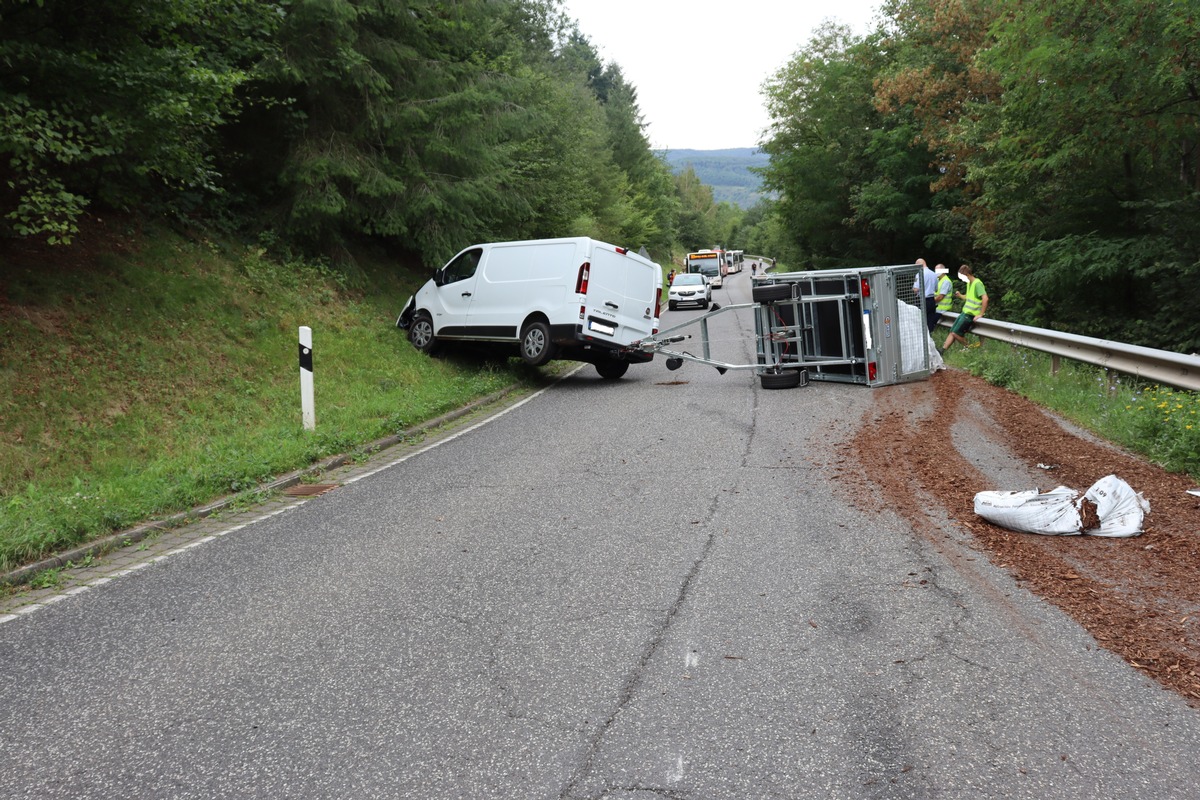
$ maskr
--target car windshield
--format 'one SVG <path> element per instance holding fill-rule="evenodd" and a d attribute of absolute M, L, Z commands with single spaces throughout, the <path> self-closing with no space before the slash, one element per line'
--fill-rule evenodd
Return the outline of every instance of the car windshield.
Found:
<path fill-rule="evenodd" d="M 672 285 L 701 285 L 703 282 L 702 276 L 698 274 L 682 274 L 677 276 L 676 276 Z"/>

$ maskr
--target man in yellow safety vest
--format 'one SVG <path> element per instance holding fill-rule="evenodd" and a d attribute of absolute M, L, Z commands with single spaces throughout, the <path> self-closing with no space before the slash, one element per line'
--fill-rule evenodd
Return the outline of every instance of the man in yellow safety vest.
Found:
<path fill-rule="evenodd" d="M 939 319 L 942 313 L 951 311 L 954 298 L 953 282 L 948 275 L 948 268 L 943 264 L 939 263 L 935 268 L 936 282 L 935 301 Z"/>
<path fill-rule="evenodd" d="M 943 346 L 943 351 L 947 350 L 955 340 L 966 346 L 965 335 L 977 319 L 985 314 L 988 303 L 988 297 L 983 282 L 974 276 L 972 268 L 965 264 L 959 267 L 958 278 L 966 284 L 967 293 L 955 292 L 954 296 L 964 300 L 962 311 L 956 320 Z"/>

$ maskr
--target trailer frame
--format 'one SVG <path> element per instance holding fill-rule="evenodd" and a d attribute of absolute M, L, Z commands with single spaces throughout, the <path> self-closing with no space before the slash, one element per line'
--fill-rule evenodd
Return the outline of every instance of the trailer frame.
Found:
<path fill-rule="evenodd" d="M 765 388 L 788 388 L 807 384 L 809 379 L 860 384 L 874 387 L 925 379 L 932 373 L 933 346 L 925 322 L 920 265 L 906 265 L 784 273 L 755 281 L 752 294 L 756 302 L 722 306 L 633 344 L 638 348 L 667 356 L 667 369 L 676 370 L 686 361 L 712 366 L 722 373 L 732 370 L 755 370 Z M 753 309 L 755 321 L 756 359 L 753 364 L 736 364 L 712 359 L 708 322 L 713 316 L 740 309 Z M 672 346 L 692 338 L 677 332 L 697 324 L 700 328 L 701 357 Z"/>

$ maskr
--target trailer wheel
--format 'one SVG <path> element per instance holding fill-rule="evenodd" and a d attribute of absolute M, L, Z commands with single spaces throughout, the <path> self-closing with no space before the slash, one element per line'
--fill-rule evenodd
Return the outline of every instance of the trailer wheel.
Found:
<path fill-rule="evenodd" d="M 760 381 L 763 389 L 782 389 L 798 387 L 801 383 L 801 370 L 786 370 L 776 373 L 764 373 L 760 375 Z"/>
<path fill-rule="evenodd" d="M 755 303 L 765 303 L 783 300 L 788 300 L 792 298 L 792 284 L 769 284 L 767 285 L 755 285 L 752 289 L 752 298 Z"/>
<path fill-rule="evenodd" d="M 615 380 L 620 378 L 628 372 L 629 362 L 616 359 L 610 359 L 598 362 L 594 366 L 601 377 L 610 380 Z"/>
<path fill-rule="evenodd" d="M 431 317 L 423 310 L 414 315 L 408 330 L 408 338 L 411 344 L 419 351 L 428 355 L 432 355 L 438 347 L 438 342 L 435 336 Z"/>
<path fill-rule="evenodd" d="M 532 366 L 541 366 L 553 359 L 554 352 L 554 346 L 551 340 L 549 325 L 540 321 L 533 321 L 522 330 L 520 341 L 520 355 L 524 362 Z"/>

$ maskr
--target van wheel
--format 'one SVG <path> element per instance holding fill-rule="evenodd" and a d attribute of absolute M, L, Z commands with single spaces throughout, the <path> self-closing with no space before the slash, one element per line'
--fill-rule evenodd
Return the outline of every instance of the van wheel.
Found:
<path fill-rule="evenodd" d="M 629 362 L 615 359 L 602 361 L 595 364 L 597 372 L 605 379 L 614 380 L 621 378 L 627 371 L 629 367 Z"/>
<path fill-rule="evenodd" d="M 520 355 L 524 362 L 532 366 L 540 366 L 553 359 L 554 347 L 550 339 L 550 328 L 545 322 L 535 321 L 528 324 L 521 333 L 520 348 Z"/>
<path fill-rule="evenodd" d="M 761 385 L 763 389 L 783 389 L 796 387 L 800 385 L 802 379 L 801 370 L 784 370 L 778 373 L 763 373 L 760 377 Z"/>
<path fill-rule="evenodd" d="M 408 337 L 411 344 L 420 352 L 431 355 L 436 351 L 438 345 L 431 319 L 428 313 L 422 311 L 415 314 L 408 332 Z"/>

